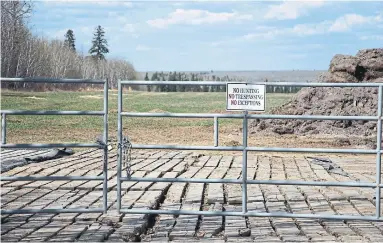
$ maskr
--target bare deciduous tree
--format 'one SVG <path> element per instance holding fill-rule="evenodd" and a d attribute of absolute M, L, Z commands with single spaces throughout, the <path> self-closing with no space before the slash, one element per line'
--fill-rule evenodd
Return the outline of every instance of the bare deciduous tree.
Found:
<path fill-rule="evenodd" d="M 37 36 L 33 36 L 27 27 L 26 22 L 32 11 L 32 6 L 31 2 L 23 1 L 1 1 L 1 77 L 36 77 L 69 78 L 104 79 L 108 79 L 111 87 L 117 87 L 117 79 L 131 80 L 136 78 L 136 74 L 133 65 L 126 61 L 115 59 L 96 61 L 89 56 L 84 56 L 77 53 L 66 46 L 63 40 L 48 40 Z M 1 83 L 3 88 L 14 89 L 25 88 L 29 90 L 44 90 L 49 88 L 72 89 L 79 89 L 78 85 L 67 84 L 52 86 L 51 84 L 19 83 L 7 83 Z"/>

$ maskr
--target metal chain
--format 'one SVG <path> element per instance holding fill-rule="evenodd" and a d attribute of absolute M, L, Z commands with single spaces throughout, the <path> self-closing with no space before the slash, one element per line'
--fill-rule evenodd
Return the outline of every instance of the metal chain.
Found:
<path fill-rule="evenodd" d="M 126 175 L 129 179 L 131 176 L 131 155 L 132 145 L 129 138 L 124 136 L 122 140 L 122 145 L 119 146 L 122 146 L 122 157 L 123 167 L 125 167 L 127 175 Z"/>

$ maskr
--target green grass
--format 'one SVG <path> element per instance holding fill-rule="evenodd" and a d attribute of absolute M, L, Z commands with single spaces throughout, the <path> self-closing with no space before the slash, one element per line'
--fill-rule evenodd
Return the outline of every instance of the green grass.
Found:
<path fill-rule="evenodd" d="M 19 116 L 9 115 L 7 118 L 7 127 L 8 141 L 13 140 L 19 142 L 27 137 L 40 140 L 49 136 L 53 138 L 74 137 L 76 141 L 81 141 L 98 134 L 102 133 L 103 118 L 92 116 Z M 225 113 L 226 93 L 158 93 L 136 92 L 125 92 L 123 98 L 123 111 L 146 112 L 199 113 Z M 3 91 L 1 98 L 1 110 L 86 110 L 101 111 L 103 108 L 103 92 L 17 92 Z M 214 123 L 212 119 L 137 118 L 124 118 L 124 126 L 127 130 L 132 129 L 139 129 L 152 128 L 165 129 L 170 126 L 174 127 L 191 126 L 210 126 Z M 111 136 L 116 136 L 117 122 L 117 91 L 109 91 L 109 128 Z M 274 107 L 284 104 L 291 98 L 291 94 L 267 94 L 267 111 Z M 241 124 L 241 121 L 237 119 L 220 119 L 220 125 Z"/>

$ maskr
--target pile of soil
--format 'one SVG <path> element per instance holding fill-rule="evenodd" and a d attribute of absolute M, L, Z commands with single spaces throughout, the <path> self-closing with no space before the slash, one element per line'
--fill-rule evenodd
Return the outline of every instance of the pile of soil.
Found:
<path fill-rule="evenodd" d="M 322 115 L 345 116 L 376 116 L 378 105 L 378 88 L 347 88 L 325 87 L 316 87 L 314 88 L 304 88 L 295 95 L 290 102 L 271 111 L 272 114 L 303 115 Z M 312 134 L 331 135 L 337 138 L 337 144 L 342 145 L 366 145 L 370 148 L 376 147 L 376 122 L 370 121 L 362 121 L 354 120 L 350 121 L 342 120 L 331 121 L 311 120 L 254 120 L 250 125 L 250 133 L 263 133 L 308 135 Z M 358 52 L 355 57 L 347 55 L 335 55 L 331 61 L 328 72 L 319 77 L 318 82 L 383 82 L 383 49 L 365 49 Z"/>

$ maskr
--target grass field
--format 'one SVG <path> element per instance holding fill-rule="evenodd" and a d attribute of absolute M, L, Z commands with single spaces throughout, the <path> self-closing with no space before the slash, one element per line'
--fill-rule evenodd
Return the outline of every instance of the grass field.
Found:
<path fill-rule="evenodd" d="M 66 142 L 94 142 L 96 136 L 102 133 L 103 117 L 85 116 L 20 116 L 8 115 L 7 120 L 7 143 L 29 143 Z M 177 144 L 213 145 L 213 119 L 152 118 L 124 118 L 124 134 L 130 136 L 135 143 L 145 143 L 154 144 L 158 143 Z M 225 113 L 225 93 L 163 93 L 129 92 L 123 96 L 123 111 L 148 112 L 209 113 Z M 1 96 L 1 109 L 30 110 L 103 110 L 103 91 L 97 92 L 16 92 L 2 91 Z M 220 119 L 220 140 L 224 143 L 239 139 L 233 137 L 241 126 L 241 119 Z M 110 137 L 116 137 L 117 123 L 117 91 L 109 91 L 109 131 Z M 286 102 L 292 97 L 288 94 L 267 94 L 267 111 Z"/>

